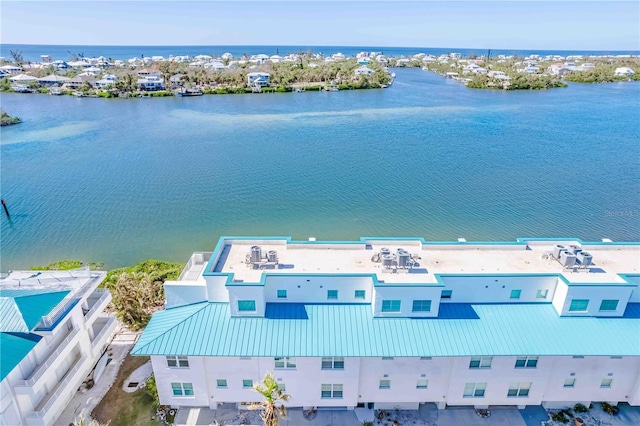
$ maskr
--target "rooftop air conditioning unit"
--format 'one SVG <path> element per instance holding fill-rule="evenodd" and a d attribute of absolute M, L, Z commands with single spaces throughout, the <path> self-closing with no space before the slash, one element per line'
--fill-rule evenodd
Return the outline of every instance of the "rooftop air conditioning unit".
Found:
<path fill-rule="evenodd" d="M 560 253 L 564 250 L 566 249 L 564 245 L 556 244 L 554 247 L 553 252 L 553 256 L 557 259 L 561 258 L 560 257 Z"/>
<path fill-rule="evenodd" d="M 579 260 L 580 265 L 585 267 L 591 265 L 592 263 L 592 256 L 591 254 L 587 252 L 581 251 L 576 255 L 578 262 Z"/>
<path fill-rule="evenodd" d="M 262 258 L 261 250 L 260 246 L 255 245 L 251 247 L 250 254 L 250 261 L 253 263 L 260 262 Z"/>
<path fill-rule="evenodd" d="M 561 263 L 563 267 L 568 268 L 572 267 L 575 265 L 576 261 L 576 255 L 567 250 L 565 250 L 560 253 L 560 263 Z"/>

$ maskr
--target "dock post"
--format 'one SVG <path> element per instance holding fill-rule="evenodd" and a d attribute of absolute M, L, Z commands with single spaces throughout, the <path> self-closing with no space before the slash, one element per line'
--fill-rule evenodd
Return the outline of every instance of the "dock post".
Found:
<path fill-rule="evenodd" d="M 1 202 L 4 209 L 5 213 L 8 219 L 9 217 L 10 219 L 10 215 L 8 209 L 6 205 L 6 201 L 3 199 L 2 198 Z"/>

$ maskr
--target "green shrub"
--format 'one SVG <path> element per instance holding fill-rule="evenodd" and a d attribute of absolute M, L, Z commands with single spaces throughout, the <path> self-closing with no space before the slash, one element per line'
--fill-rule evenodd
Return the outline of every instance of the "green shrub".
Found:
<path fill-rule="evenodd" d="M 590 409 L 584 405 L 580 403 L 577 403 L 573 408 L 576 413 L 584 413 L 588 411 Z"/>
<path fill-rule="evenodd" d="M 566 416 L 563 410 L 555 413 L 554 412 L 551 416 L 552 420 L 558 422 L 560 422 L 564 424 L 569 423 L 569 419 Z"/>

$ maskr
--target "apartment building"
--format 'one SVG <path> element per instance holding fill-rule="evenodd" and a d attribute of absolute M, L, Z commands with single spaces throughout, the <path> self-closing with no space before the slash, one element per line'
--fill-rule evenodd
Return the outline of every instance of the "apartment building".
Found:
<path fill-rule="evenodd" d="M 351 242 L 296 241 L 283 237 L 222 237 L 212 253 L 194 253 L 178 280 L 165 283 L 166 309 L 155 314 L 131 353 L 151 356 L 161 403 L 177 407 L 215 407 L 221 403 L 236 403 L 240 408 L 260 398 L 251 388 L 270 370 L 291 398 L 289 407 L 417 409 L 421 403 L 435 403 L 440 407 L 464 405 L 485 408 L 494 405 L 541 405 L 551 408 L 594 401 L 640 403 L 640 243 L 586 242 L 576 239 L 519 239 L 514 242 L 428 242 L 420 238 L 366 238 Z"/>
<path fill-rule="evenodd" d="M 97 288 L 106 276 L 106 272 L 97 272 L 85 268 L 71 271 L 14 271 L 0 278 L 0 425 L 53 425 L 76 392 L 103 354 L 116 326 L 115 318 L 102 312 L 112 298 L 108 290 Z"/>

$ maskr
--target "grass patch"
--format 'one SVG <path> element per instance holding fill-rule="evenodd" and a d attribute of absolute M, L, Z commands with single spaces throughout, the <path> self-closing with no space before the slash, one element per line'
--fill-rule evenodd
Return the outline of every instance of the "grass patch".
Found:
<path fill-rule="evenodd" d="M 80 268 L 86 265 L 82 261 L 76 260 L 61 260 L 59 261 L 53 262 L 47 265 L 41 266 L 33 266 L 29 269 L 42 271 L 49 270 L 70 270 Z M 93 270 L 98 270 L 102 268 L 105 264 L 92 262 L 87 265 Z"/>
<path fill-rule="evenodd" d="M 110 426 L 160 426 L 163 424 L 151 418 L 155 416 L 155 409 L 153 406 L 153 398 L 148 394 L 144 388 L 132 393 L 127 393 L 122 390 L 125 381 L 134 370 L 149 361 L 149 357 L 135 357 L 128 354 L 120 368 L 114 384 L 101 401 L 92 412 L 91 416 L 101 424 L 107 424 Z"/>

